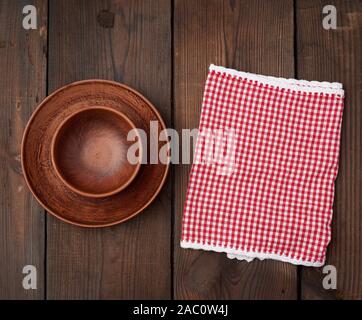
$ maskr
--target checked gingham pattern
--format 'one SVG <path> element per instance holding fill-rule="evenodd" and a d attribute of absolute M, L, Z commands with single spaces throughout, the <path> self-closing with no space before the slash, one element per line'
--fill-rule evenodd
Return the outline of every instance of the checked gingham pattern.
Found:
<path fill-rule="evenodd" d="M 248 260 L 268 258 L 311 266 L 320 266 L 324 264 L 327 245 L 331 238 L 331 224 L 334 193 L 334 182 L 337 175 L 344 93 L 340 84 L 300 81 L 254 75 L 211 65 L 207 79 L 203 100 L 199 132 L 184 210 L 181 243 L 184 248 L 204 249 L 227 253 L 228 257 Z M 213 134 L 217 136 L 215 140 L 208 138 Z M 213 152 L 215 161 L 211 160 Z"/>

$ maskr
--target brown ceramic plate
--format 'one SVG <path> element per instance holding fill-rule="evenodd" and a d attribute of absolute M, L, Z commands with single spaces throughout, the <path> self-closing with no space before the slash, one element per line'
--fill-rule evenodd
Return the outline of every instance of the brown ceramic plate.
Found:
<path fill-rule="evenodd" d="M 59 177 L 51 159 L 51 148 L 53 137 L 62 123 L 73 114 L 90 107 L 103 107 L 112 109 L 126 115 L 133 124 L 147 134 L 147 152 L 149 160 L 150 121 L 158 121 L 158 133 L 165 129 L 165 125 L 160 115 L 152 104 L 138 92 L 124 85 L 115 82 L 103 80 L 86 80 L 70 84 L 56 91 L 45 99 L 34 112 L 29 121 L 24 133 L 22 145 L 22 166 L 25 179 L 34 196 L 47 211 L 62 220 L 76 225 L 88 227 L 100 227 L 113 225 L 130 219 L 147 207 L 155 198 L 160 191 L 165 181 L 169 167 L 169 164 L 142 164 L 137 174 L 129 185 L 118 193 L 110 196 L 99 198 L 83 196 L 69 188 Z M 159 151 L 167 141 L 158 145 Z"/>

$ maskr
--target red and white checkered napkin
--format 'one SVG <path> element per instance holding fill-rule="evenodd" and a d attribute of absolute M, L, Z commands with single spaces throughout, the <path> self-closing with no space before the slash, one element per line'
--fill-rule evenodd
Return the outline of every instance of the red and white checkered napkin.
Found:
<path fill-rule="evenodd" d="M 255 258 L 272 259 L 309 266 L 323 266 L 325 259 L 326 249 L 331 237 L 331 223 L 334 192 L 334 182 L 337 174 L 344 92 L 341 84 L 270 77 L 246 73 L 211 65 L 206 84 L 203 101 L 199 132 L 184 212 L 181 243 L 182 248 L 201 249 L 227 253 L 227 257 L 250 261 Z"/>

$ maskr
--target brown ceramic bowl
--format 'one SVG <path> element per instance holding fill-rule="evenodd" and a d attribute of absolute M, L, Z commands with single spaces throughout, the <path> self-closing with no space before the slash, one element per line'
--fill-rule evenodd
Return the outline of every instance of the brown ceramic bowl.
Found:
<path fill-rule="evenodd" d="M 135 126 L 127 116 L 120 112 L 107 107 L 90 107 L 74 113 L 64 120 L 55 132 L 51 146 L 51 158 L 56 172 L 65 185 L 73 191 L 81 195 L 91 197 L 103 197 L 110 196 L 121 191 L 131 183 L 140 169 L 141 163 L 132 164 L 127 158 L 127 151 L 134 141 L 127 141 L 127 135 L 132 130 L 137 131 Z M 141 143 L 139 142 L 138 151 L 140 160 L 142 156 Z M 138 134 L 138 141 L 141 141 Z"/>
<path fill-rule="evenodd" d="M 52 161 L 52 142 L 55 136 L 61 134 L 57 132 L 64 122 L 74 115 L 92 107 L 111 109 L 126 116 L 134 126 L 144 133 L 148 143 L 142 147 L 144 157 L 150 158 L 150 137 L 154 134 L 153 139 L 158 140 L 158 134 L 166 128 L 160 114 L 150 102 L 138 92 L 124 85 L 115 82 L 103 80 L 86 80 L 73 83 L 59 89 L 46 98 L 33 113 L 26 127 L 23 137 L 21 151 L 21 159 L 23 174 L 27 184 L 36 199 L 47 211 L 63 221 L 79 226 L 90 227 L 103 227 L 118 224 L 134 217 L 150 205 L 160 191 L 165 182 L 169 168 L 169 164 L 160 162 L 156 164 L 142 163 L 138 172 L 128 186 L 119 192 L 101 198 L 85 196 L 73 190 L 60 179 L 56 166 L 63 172 L 68 172 L 69 165 L 60 164 L 60 155 L 56 156 L 57 160 Z M 150 121 L 158 123 L 158 133 L 151 130 Z M 157 151 L 164 150 L 165 144 L 169 146 L 169 142 L 159 142 Z M 73 145 L 68 140 L 69 146 Z M 65 178 L 70 182 L 71 178 Z M 64 145 L 58 147 L 63 149 Z M 109 126 L 104 124 L 104 128 Z"/>

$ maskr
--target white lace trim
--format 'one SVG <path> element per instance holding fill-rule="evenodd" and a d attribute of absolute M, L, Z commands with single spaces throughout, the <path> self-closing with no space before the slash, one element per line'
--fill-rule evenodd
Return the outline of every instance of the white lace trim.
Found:
<path fill-rule="evenodd" d="M 324 262 L 313 262 L 296 259 L 283 255 L 276 254 L 272 253 L 263 253 L 247 251 L 217 246 L 203 244 L 192 242 L 185 241 L 181 241 L 180 244 L 182 248 L 191 249 L 202 249 L 208 251 L 222 252 L 227 253 L 227 257 L 231 259 L 245 260 L 249 262 L 256 258 L 262 260 L 267 259 L 271 259 L 290 263 L 296 265 L 300 265 L 316 267 L 320 267 L 324 265 Z"/>
<path fill-rule="evenodd" d="M 293 90 L 299 92 L 313 92 L 320 93 L 337 94 L 344 97 L 344 92 L 343 87 L 341 83 L 333 82 L 328 82 L 310 81 L 304 80 L 290 79 L 278 77 L 266 76 L 245 72 L 235 70 L 211 64 L 208 70 L 223 73 L 233 76 L 254 81 L 267 85 L 275 86 L 275 87 Z"/>

